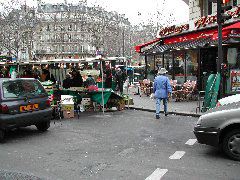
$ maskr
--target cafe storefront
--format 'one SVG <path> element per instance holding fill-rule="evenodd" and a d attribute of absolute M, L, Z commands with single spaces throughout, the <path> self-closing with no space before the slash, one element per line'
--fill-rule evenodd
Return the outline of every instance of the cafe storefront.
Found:
<path fill-rule="evenodd" d="M 217 46 L 218 42 L 216 20 L 216 16 L 201 17 L 192 23 L 175 26 L 167 27 L 160 30 L 157 35 L 157 39 L 147 43 L 139 45 L 135 47 L 136 51 L 145 57 L 145 62 L 148 68 L 145 72 L 146 73 L 145 77 L 153 80 L 159 68 L 163 67 L 168 70 L 168 77 L 173 80 L 176 80 L 180 85 L 187 81 L 196 81 L 198 90 L 205 90 L 207 80 L 209 75 L 217 73 L 217 56 L 218 48 Z M 223 61 L 225 70 L 222 74 L 223 80 L 223 95 L 240 93 L 240 6 L 229 11 L 232 17 L 233 18 L 223 25 Z"/>

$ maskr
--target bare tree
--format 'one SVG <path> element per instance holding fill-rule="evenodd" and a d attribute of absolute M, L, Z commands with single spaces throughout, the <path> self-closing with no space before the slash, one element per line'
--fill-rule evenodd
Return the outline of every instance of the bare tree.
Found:
<path fill-rule="evenodd" d="M 32 59 L 33 40 L 34 32 L 34 26 L 36 22 L 34 8 L 30 7 L 29 7 L 25 4 L 21 4 L 20 2 L 16 0 L 11 0 L 13 1 L 1 3 L 0 5 L 3 10 L 1 13 L 0 32 L 0 48 L 3 50 L 7 50 L 9 55 L 13 56 L 14 57 L 19 61 L 19 53 L 22 52 L 27 52 L 29 56 L 30 59 Z"/>

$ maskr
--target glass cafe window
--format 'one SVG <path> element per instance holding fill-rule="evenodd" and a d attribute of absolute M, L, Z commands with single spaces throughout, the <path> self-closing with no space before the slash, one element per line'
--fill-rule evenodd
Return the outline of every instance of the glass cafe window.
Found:
<path fill-rule="evenodd" d="M 178 84 L 183 84 L 185 81 L 185 62 L 184 64 L 185 53 L 181 51 L 182 52 L 179 52 L 175 53 L 174 60 L 174 65 L 175 79 L 176 79 Z"/>
<path fill-rule="evenodd" d="M 226 93 L 240 93 L 240 48 L 228 48 L 227 55 L 227 59 L 229 67 L 229 75 L 227 79 Z"/>
<path fill-rule="evenodd" d="M 165 54 L 164 55 L 164 65 L 163 65 L 166 70 L 168 71 L 167 75 L 169 79 L 172 79 L 173 77 L 173 70 L 172 57 L 172 53 L 167 53 Z"/>
<path fill-rule="evenodd" d="M 192 81 L 197 81 L 198 65 L 198 52 L 195 50 L 188 50 L 186 54 L 186 79 Z"/>

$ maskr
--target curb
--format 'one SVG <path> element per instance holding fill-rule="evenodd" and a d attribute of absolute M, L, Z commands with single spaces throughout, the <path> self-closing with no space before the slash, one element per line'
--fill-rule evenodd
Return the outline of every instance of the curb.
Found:
<path fill-rule="evenodd" d="M 200 114 L 186 113 L 181 112 L 183 113 L 180 112 L 168 112 L 168 114 L 172 114 L 184 116 L 198 117 L 202 116 Z M 137 110 L 151 112 L 155 112 L 155 110 L 141 108 L 131 107 L 128 108 L 132 110 Z M 163 111 L 160 111 L 160 113 L 163 113 Z"/>

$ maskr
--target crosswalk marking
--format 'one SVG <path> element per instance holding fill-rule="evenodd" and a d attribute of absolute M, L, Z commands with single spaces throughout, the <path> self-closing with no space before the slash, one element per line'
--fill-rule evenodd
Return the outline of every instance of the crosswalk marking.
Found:
<path fill-rule="evenodd" d="M 161 169 L 157 168 L 152 174 L 145 179 L 146 180 L 160 180 L 164 175 L 165 174 L 167 173 L 168 169 Z"/>
<path fill-rule="evenodd" d="M 197 141 L 197 139 L 190 139 L 184 144 L 189 145 L 190 145 L 190 146 L 195 144 Z"/>
<path fill-rule="evenodd" d="M 181 159 L 185 153 L 185 151 L 176 151 L 174 154 L 169 157 L 169 159 Z"/>

